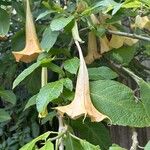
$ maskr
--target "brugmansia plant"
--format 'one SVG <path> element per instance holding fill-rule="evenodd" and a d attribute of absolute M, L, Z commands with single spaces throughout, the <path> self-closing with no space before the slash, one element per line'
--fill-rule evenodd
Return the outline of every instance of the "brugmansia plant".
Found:
<path fill-rule="evenodd" d="M 138 0 L 133 1 L 129 0 L 120 1 L 116 0 L 96 0 L 92 1 L 86 0 L 73 1 L 25 0 L 21 1 L 0 1 L 0 63 L 2 67 L 0 69 L 0 95 L 1 99 L 0 118 L 1 125 L 0 134 L 0 149 L 23 150 L 109 150 L 123 150 L 127 149 L 134 150 L 141 148 L 145 150 L 149 150 L 150 144 L 147 140 L 147 145 L 140 145 L 136 128 L 150 127 L 150 85 L 148 81 L 150 77 L 149 58 L 150 52 L 149 48 L 150 36 L 150 22 L 149 13 L 150 3 L 145 0 L 142 1 Z M 124 126 L 128 126 L 132 132 L 132 145 L 121 148 L 123 147 L 113 143 L 109 129 L 113 125 Z"/>

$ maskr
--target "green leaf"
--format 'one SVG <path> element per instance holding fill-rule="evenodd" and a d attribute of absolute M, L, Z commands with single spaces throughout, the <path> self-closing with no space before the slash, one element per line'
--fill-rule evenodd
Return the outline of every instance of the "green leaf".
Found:
<path fill-rule="evenodd" d="M 63 79 L 61 80 L 49 83 L 40 89 L 40 91 L 37 96 L 36 103 L 37 109 L 39 113 L 44 111 L 48 104 L 50 102 L 55 99 L 59 97 L 63 90 Z"/>
<path fill-rule="evenodd" d="M 108 149 L 111 150 L 127 150 L 121 147 L 116 144 L 114 144 Z"/>
<path fill-rule="evenodd" d="M 52 70 L 52 71 L 57 73 L 63 76 L 65 75 L 65 74 L 61 67 L 58 66 L 53 63 L 49 63 L 47 66 L 48 68 Z"/>
<path fill-rule="evenodd" d="M 64 69 L 69 72 L 73 74 L 76 74 L 79 66 L 79 59 L 76 57 L 73 58 L 68 60 L 67 59 L 64 63 Z"/>
<path fill-rule="evenodd" d="M 51 141 L 47 140 L 49 141 L 46 141 L 45 145 L 41 148 L 38 150 L 54 150 L 54 146 L 52 142 L 51 144 Z"/>
<path fill-rule="evenodd" d="M 139 77 L 129 70 L 125 68 L 123 69 L 128 72 L 135 80 L 139 86 L 140 94 L 140 99 L 143 104 L 143 106 L 149 119 L 150 119 L 150 108 L 149 110 L 150 103 L 150 99 L 149 101 L 150 97 L 149 95 L 150 91 L 150 84 L 146 82 L 141 78 Z"/>
<path fill-rule="evenodd" d="M 36 21 L 39 20 L 52 13 L 56 11 L 50 10 L 48 10 L 44 12 L 39 14 L 39 15 L 36 20 Z"/>
<path fill-rule="evenodd" d="M 28 101 L 24 109 L 25 110 L 30 107 L 36 104 L 36 102 L 37 94 L 33 96 L 28 100 Z"/>
<path fill-rule="evenodd" d="M 127 9 L 130 8 L 137 8 L 141 7 L 142 4 L 143 3 L 138 0 L 127 0 L 123 3 L 122 7 Z"/>
<path fill-rule="evenodd" d="M 65 78 L 64 80 L 63 78 L 63 83 L 65 87 L 71 91 L 73 90 L 73 86 L 72 82 L 69 78 Z"/>
<path fill-rule="evenodd" d="M 16 103 L 16 96 L 15 95 L 12 91 L 8 90 L 0 90 L 0 95 L 4 101 L 6 101 L 12 103 L 14 106 Z"/>
<path fill-rule="evenodd" d="M 98 80 L 109 79 L 113 79 L 118 77 L 117 73 L 116 73 L 109 68 L 104 66 L 96 68 L 88 68 L 89 78 L 89 79 L 94 80 Z"/>
<path fill-rule="evenodd" d="M 37 141 L 44 140 L 48 139 L 47 138 L 50 134 L 50 132 L 49 131 L 45 133 L 34 139 L 30 142 L 25 145 L 21 148 L 18 150 L 33 150 L 34 147 Z"/>
<path fill-rule="evenodd" d="M 125 66 L 127 66 L 133 58 L 135 54 L 136 50 L 135 47 L 131 46 L 133 47 L 127 47 L 126 46 L 116 49 L 114 49 L 109 52 L 107 52 L 109 53 L 105 55 L 109 56 L 109 59 L 111 59 L 118 63 L 120 63 Z"/>
<path fill-rule="evenodd" d="M 13 89 L 22 81 L 28 76 L 36 69 L 40 66 L 40 62 L 37 62 L 33 64 L 22 72 L 14 81 L 13 84 Z"/>
<path fill-rule="evenodd" d="M 10 25 L 10 22 L 9 15 L 6 10 L 5 10 L 1 8 L 0 9 L 0 36 L 2 36 L 2 37 L 6 35 L 8 33 Z"/>
<path fill-rule="evenodd" d="M 47 28 L 46 28 L 43 34 L 42 41 L 41 40 L 41 45 L 42 49 L 46 50 L 44 51 L 50 52 L 48 51 L 52 48 L 56 41 L 59 34 L 59 32 L 57 31 L 52 31 L 50 27 L 50 26 Z"/>
<path fill-rule="evenodd" d="M 73 129 L 75 133 L 80 133 L 79 136 L 81 138 L 86 140 L 91 143 L 95 145 L 99 145 L 101 149 L 108 149 L 109 147 L 112 143 L 111 144 L 111 139 L 108 131 L 102 123 L 93 123 L 86 119 L 83 124 L 82 119 L 79 119 L 74 121 L 72 120 L 70 124 L 70 125 Z"/>
<path fill-rule="evenodd" d="M 11 119 L 10 115 L 8 114 L 9 113 L 4 110 L 5 109 L 0 109 L 0 122 L 2 122 L 7 121 Z"/>
<path fill-rule="evenodd" d="M 135 98 L 132 90 L 126 86 L 122 84 L 115 81 L 107 80 L 101 80 L 97 81 L 91 82 L 91 95 L 94 106 L 101 112 L 106 115 L 109 116 L 112 121 L 112 124 L 117 125 L 127 126 L 136 127 L 143 127 L 150 126 L 150 117 L 147 113 L 147 111 L 145 107 L 145 103 L 140 101 L 137 103 L 135 100 Z"/>
<path fill-rule="evenodd" d="M 149 141 L 144 148 L 144 150 L 150 150 L 150 141 Z"/>
<path fill-rule="evenodd" d="M 50 25 L 52 31 L 59 31 L 69 24 L 74 18 L 74 16 L 70 16 L 67 18 L 63 17 L 52 20 L 52 21 Z"/>
<path fill-rule="evenodd" d="M 65 142 L 66 150 L 100 150 L 99 146 L 97 146 L 93 145 L 85 140 L 83 140 L 79 138 L 74 136 L 73 138 L 68 132 L 66 139 L 65 138 Z"/>
<path fill-rule="evenodd" d="M 41 123 L 42 125 L 49 121 L 52 121 L 53 117 L 55 117 L 57 115 L 55 111 L 53 111 L 49 113 L 46 117 L 42 118 Z"/>

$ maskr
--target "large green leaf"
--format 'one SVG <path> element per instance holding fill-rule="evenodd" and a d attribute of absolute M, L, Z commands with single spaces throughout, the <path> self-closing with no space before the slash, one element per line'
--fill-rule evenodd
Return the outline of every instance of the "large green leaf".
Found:
<path fill-rule="evenodd" d="M 10 25 L 10 22 L 9 15 L 6 10 L 5 10 L 1 8 L 0 9 L 0 36 L 2 36 L 2 37 L 6 35 L 8 33 Z"/>
<path fill-rule="evenodd" d="M 8 111 L 7 113 L 4 109 L 0 109 L 0 122 L 2 122 L 7 121 L 11 119 L 9 113 L 8 115 Z"/>
<path fill-rule="evenodd" d="M 58 31 L 62 29 L 70 23 L 74 18 L 74 16 L 70 16 L 67 18 L 63 17 L 52 20 L 51 24 L 50 25 L 52 31 Z"/>
<path fill-rule="evenodd" d="M 145 103 L 140 101 L 138 102 L 135 101 L 135 98 L 132 90 L 126 86 L 118 82 L 109 80 L 101 80 L 97 81 L 91 82 L 91 94 L 92 100 L 96 108 L 101 112 L 109 116 L 112 121 L 112 124 L 117 125 L 127 126 L 136 127 L 143 127 L 150 126 L 150 117 L 147 112 L 146 108 Z"/>
<path fill-rule="evenodd" d="M 47 84 L 43 87 L 41 88 L 39 93 L 38 94 L 36 99 L 36 103 L 37 109 L 39 113 L 44 111 L 47 106 L 49 102 L 51 102 L 59 97 L 60 95 L 63 91 L 63 87 L 65 87 L 70 90 L 74 89 L 73 88 L 73 86 L 71 80 L 67 78 L 66 78 L 53 82 Z"/>
<path fill-rule="evenodd" d="M 50 134 L 49 130 L 48 132 L 45 133 L 34 139 L 30 142 L 25 145 L 21 148 L 18 150 L 33 150 L 34 147 L 37 141 L 43 140 L 47 140 L 46 139 Z"/>
<path fill-rule="evenodd" d="M 93 145 L 85 140 L 80 139 L 75 137 L 76 136 L 73 137 L 69 134 L 68 133 L 66 138 L 65 141 L 66 150 L 100 150 L 99 146 L 97 146 Z"/>
<path fill-rule="evenodd" d="M 150 102 L 150 84 L 146 82 L 141 78 L 136 75 L 128 69 L 124 68 L 124 70 L 128 72 L 135 80 L 139 86 L 140 94 L 140 99 L 142 103 L 148 117 L 150 118 L 150 108 L 149 110 Z"/>
<path fill-rule="evenodd" d="M 102 150 L 108 150 L 109 146 L 113 143 L 111 143 L 111 139 L 108 131 L 102 123 L 93 123 L 88 120 L 86 120 L 85 119 L 84 124 L 81 119 L 77 119 L 79 120 L 71 121 L 71 126 L 75 132 L 80 133 L 79 136 L 81 138 L 86 140 L 91 143 L 95 145 L 99 145 Z"/>
<path fill-rule="evenodd" d="M 150 150 L 150 141 L 149 141 L 144 148 L 144 150 Z"/>
<path fill-rule="evenodd" d="M 14 105 L 16 104 L 16 96 L 15 95 L 12 91 L 8 90 L 0 90 L 0 98 L 1 96 L 3 100 L 11 103 Z"/>
<path fill-rule="evenodd" d="M 98 80 L 109 79 L 113 79 L 117 77 L 118 77 L 117 73 L 116 73 L 109 68 L 104 66 L 96 68 L 89 68 L 88 70 L 89 74 L 89 78 L 92 80 Z"/>
<path fill-rule="evenodd" d="M 22 72 L 14 81 L 13 84 L 13 89 L 22 81 L 36 69 L 40 66 L 41 63 L 39 62 L 37 62 L 33 64 Z"/>
<path fill-rule="evenodd" d="M 36 100 L 36 104 L 38 112 L 43 112 L 47 106 L 49 102 L 50 102 L 55 99 L 59 97 L 63 90 L 63 80 L 58 80 L 60 81 L 57 81 L 49 83 L 42 88 L 40 90 L 39 94 L 37 96 Z"/>
<path fill-rule="evenodd" d="M 79 66 L 79 59 L 76 57 L 74 57 L 74 58 L 66 60 L 64 63 L 64 69 L 73 74 L 76 74 Z"/>
<path fill-rule="evenodd" d="M 53 46 L 55 43 L 59 34 L 59 32 L 57 31 L 52 31 L 49 25 L 48 29 L 47 27 L 45 31 L 44 31 L 41 43 L 42 50 L 43 49 L 48 52 Z"/>

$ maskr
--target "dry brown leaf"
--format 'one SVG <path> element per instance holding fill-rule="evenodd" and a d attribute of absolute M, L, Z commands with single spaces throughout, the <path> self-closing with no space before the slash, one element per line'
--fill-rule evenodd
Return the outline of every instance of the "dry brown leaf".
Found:
<path fill-rule="evenodd" d="M 75 42 L 79 52 L 80 61 L 80 65 L 77 80 L 75 94 L 74 100 L 68 105 L 64 106 L 57 107 L 54 109 L 57 109 L 60 115 L 61 114 L 62 116 L 66 113 L 70 118 L 75 119 L 80 118 L 78 117 L 84 116 L 84 119 L 87 115 L 88 116 L 91 118 L 91 121 L 99 122 L 106 118 L 108 118 L 109 117 L 99 112 L 93 105 L 90 97 L 89 80 L 88 72 L 83 56 L 81 48 L 78 41 L 75 38 Z M 76 33 L 73 33 L 73 38 L 75 34 L 77 34 L 79 38 L 79 36 L 77 28 L 71 31 Z"/>
<path fill-rule="evenodd" d="M 29 0 L 26 0 L 27 5 L 26 12 L 26 43 L 25 47 L 22 51 L 18 52 L 13 52 L 13 56 L 14 55 L 17 62 L 21 61 L 27 63 L 28 63 L 36 59 L 40 52 L 42 51 L 37 37 L 35 28 L 31 12 L 30 7 Z"/>
<path fill-rule="evenodd" d="M 98 53 L 97 43 L 95 34 L 93 32 L 89 32 L 88 35 L 88 52 L 86 58 L 85 56 L 85 60 L 86 64 L 90 64 L 95 60 L 100 58 L 101 57 L 100 53 Z"/>

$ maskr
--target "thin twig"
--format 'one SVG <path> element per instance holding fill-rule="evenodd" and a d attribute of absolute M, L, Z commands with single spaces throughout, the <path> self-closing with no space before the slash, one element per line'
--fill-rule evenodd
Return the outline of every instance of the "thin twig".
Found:
<path fill-rule="evenodd" d="M 136 39 L 147 41 L 149 41 L 150 43 L 150 37 L 141 36 L 141 35 L 134 34 L 123 32 L 117 31 L 107 30 L 107 32 L 112 34 L 121 36 L 130 37 Z"/>
<path fill-rule="evenodd" d="M 137 135 L 138 137 L 138 135 L 134 127 L 132 130 L 132 145 L 130 149 L 131 150 L 137 150 L 139 142 L 138 141 Z"/>

